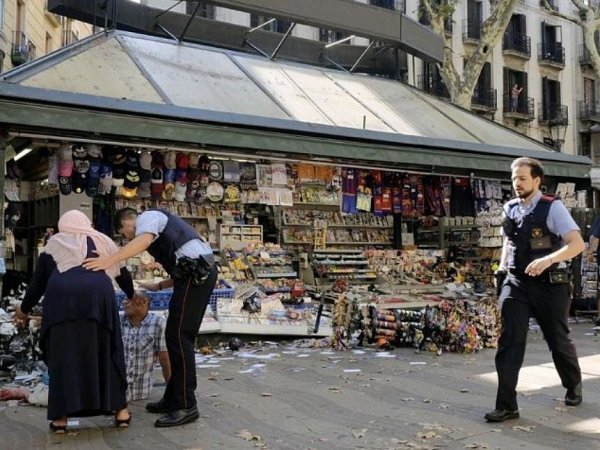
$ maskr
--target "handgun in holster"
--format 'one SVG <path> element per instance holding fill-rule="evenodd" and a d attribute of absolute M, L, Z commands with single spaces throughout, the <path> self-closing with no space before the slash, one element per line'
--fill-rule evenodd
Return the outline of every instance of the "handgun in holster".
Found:
<path fill-rule="evenodd" d="M 496 281 L 496 296 L 499 297 L 502 290 L 502 287 L 505 280 L 507 276 L 507 272 L 504 270 L 497 270 L 494 274 Z"/>

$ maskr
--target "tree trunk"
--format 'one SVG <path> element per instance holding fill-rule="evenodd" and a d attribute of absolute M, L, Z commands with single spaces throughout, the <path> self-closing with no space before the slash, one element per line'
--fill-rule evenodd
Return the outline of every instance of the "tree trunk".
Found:
<path fill-rule="evenodd" d="M 579 23 L 583 30 L 584 44 L 589 53 L 591 61 L 597 80 L 600 80 L 600 56 L 595 37 L 595 33 L 600 27 L 600 9 L 597 7 L 591 7 L 586 5 L 580 0 L 572 0 L 573 4 L 578 8 L 580 17 L 581 19 Z"/>
<path fill-rule="evenodd" d="M 444 38 L 445 45 L 443 61 L 439 67 L 441 76 L 450 94 L 452 102 L 466 109 L 471 109 L 471 98 L 481 72 L 493 49 L 502 38 L 512 16 L 517 0 L 498 1 L 489 18 L 484 21 L 481 28 L 481 33 L 478 45 L 466 62 L 461 76 L 454 65 L 451 38 L 447 37 L 444 28 L 444 21 L 452 16 L 457 2 L 447 2 L 441 8 L 439 3 L 444 3 L 440 0 L 436 3 L 432 0 L 423 0 L 423 4 L 429 15 L 432 29 Z"/>

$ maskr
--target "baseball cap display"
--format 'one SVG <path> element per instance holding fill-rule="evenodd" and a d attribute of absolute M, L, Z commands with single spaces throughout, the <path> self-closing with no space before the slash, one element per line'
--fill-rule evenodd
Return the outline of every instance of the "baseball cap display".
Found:
<path fill-rule="evenodd" d="M 173 151 L 168 151 L 164 156 L 164 164 L 167 169 L 175 169 L 177 168 L 177 164 L 176 160 L 177 156 L 177 152 Z"/>
<path fill-rule="evenodd" d="M 72 190 L 72 185 L 70 176 L 59 176 L 59 189 L 62 195 L 67 195 L 71 194 Z"/>
<path fill-rule="evenodd" d="M 140 183 L 138 187 L 138 197 L 146 199 L 151 197 L 151 182 L 149 181 L 140 181 Z"/>
<path fill-rule="evenodd" d="M 72 176 L 72 191 L 77 194 L 81 194 L 81 193 L 85 192 L 87 185 L 88 178 L 87 173 L 80 172 L 75 169 Z"/>
<path fill-rule="evenodd" d="M 86 188 L 86 194 L 91 197 L 97 196 L 99 190 L 100 178 L 100 173 L 101 165 L 99 160 L 94 158 L 94 159 L 90 161 L 90 168 L 88 174 L 88 180 Z"/>
<path fill-rule="evenodd" d="M 181 202 L 185 201 L 186 195 L 187 185 L 186 183 L 181 181 L 177 181 L 175 185 L 175 192 L 174 194 L 175 200 Z"/>
<path fill-rule="evenodd" d="M 176 158 L 176 165 L 177 169 L 186 170 L 188 169 L 189 164 L 190 160 L 189 156 L 185 153 L 181 152 L 178 152 Z"/>
<path fill-rule="evenodd" d="M 110 193 L 112 188 L 112 167 L 107 163 L 102 163 L 100 167 L 100 181 L 99 194 L 104 195 Z"/>
<path fill-rule="evenodd" d="M 87 147 L 87 154 L 88 154 L 90 158 L 102 158 L 103 155 L 101 147 L 96 144 L 88 144 Z"/>
<path fill-rule="evenodd" d="M 71 145 L 69 144 L 64 143 L 59 146 L 58 153 L 59 158 L 61 161 L 72 160 L 72 152 Z"/>
<path fill-rule="evenodd" d="M 137 172 L 133 170 L 129 170 L 125 176 L 124 181 L 124 187 L 128 189 L 132 189 L 137 188 L 138 184 L 139 186 L 140 178 L 138 172 Z"/>
<path fill-rule="evenodd" d="M 163 171 L 160 167 L 155 167 L 151 173 L 151 197 L 156 200 L 160 199 L 162 193 L 164 189 L 163 178 Z"/>
<path fill-rule="evenodd" d="M 150 170 L 152 167 L 152 156 L 150 152 L 146 151 L 143 151 L 140 157 L 140 165 L 142 169 Z"/>

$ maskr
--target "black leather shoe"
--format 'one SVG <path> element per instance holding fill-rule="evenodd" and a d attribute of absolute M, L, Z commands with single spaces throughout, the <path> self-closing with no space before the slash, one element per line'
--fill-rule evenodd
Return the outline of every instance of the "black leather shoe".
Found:
<path fill-rule="evenodd" d="M 565 398 L 565 404 L 568 406 L 579 406 L 582 402 L 582 384 L 580 381 L 574 388 L 568 389 Z"/>
<path fill-rule="evenodd" d="M 170 427 L 183 425 L 194 421 L 199 418 L 199 414 L 198 410 L 196 406 L 188 409 L 184 409 L 172 411 L 156 420 L 155 427 Z"/>
<path fill-rule="evenodd" d="M 520 416 L 518 410 L 513 411 L 505 410 L 498 410 L 485 414 L 485 419 L 489 422 L 502 422 L 507 420 L 518 419 Z"/>
<path fill-rule="evenodd" d="M 146 410 L 151 413 L 167 413 L 173 411 L 173 408 L 169 406 L 167 402 L 163 398 L 157 402 L 153 402 L 146 404 Z"/>

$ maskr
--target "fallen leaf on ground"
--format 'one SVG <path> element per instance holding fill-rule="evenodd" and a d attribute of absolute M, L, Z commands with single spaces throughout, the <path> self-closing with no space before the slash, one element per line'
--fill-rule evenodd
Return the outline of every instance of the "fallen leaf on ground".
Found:
<path fill-rule="evenodd" d="M 437 435 L 434 431 L 429 431 L 427 432 L 420 432 L 416 434 L 416 437 L 420 439 L 432 439 L 438 436 Z"/>
<path fill-rule="evenodd" d="M 489 445 L 485 443 L 480 443 L 474 442 L 474 443 L 466 445 L 465 446 L 464 448 L 473 449 L 485 449 L 489 448 Z"/>
<path fill-rule="evenodd" d="M 368 430 L 366 429 L 362 429 L 358 431 L 353 431 L 353 436 L 357 439 L 363 438 L 366 433 Z"/>
<path fill-rule="evenodd" d="M 263 392 L 262 394 L 261 392 L 261 396 L 266 397 L 271 397 L 272 395 L 272 394 L 267 392 Z"/>
<path fill-rule="evenodd" d="M 518 426 L 513 426 L 513 430 L 518 431 L 522 431 L 532 433 L 535 428 L 535 426 L 524 426 L 516 425 Z"/>
<path fill-rule="evenodd" d="M 249 431 L 245 429 L 242 430 L 238 432 L 238 436 L 242 438 L 247 441 L 261 441 L 262 437 L 259 435 L 254 434 Z"/>

